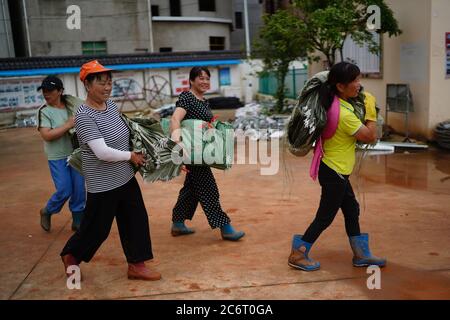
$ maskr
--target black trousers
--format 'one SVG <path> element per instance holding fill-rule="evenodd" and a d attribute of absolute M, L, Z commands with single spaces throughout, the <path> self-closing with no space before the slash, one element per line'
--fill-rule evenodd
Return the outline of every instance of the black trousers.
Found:
<path fill-rule="evenodd" d="M 119 232 L 121 243 L 128 263 L 134 263 L 142 262 L 153 258 L 147 212 L 143 200 L 139 186 L 134 176 L 129 182 L 122 186 L 106 192 L 96 193 L 87 193 L 87 200 L 83 219 L 79 230 L 70 238 L 61 252 L 61 256 L 71 253 L 78 261 L 89 262 L 101 245 L 107 238 L 110 232 L 113 221 L 115 216 Z"/>
<path fill-rule="evenodd" d="M 320 204 L 314 220 L 305 233 L 302 238 L 305 242 L 314 243 L 320 235 L 333 221 L 339 209 L 341 209 L 344 215 L 346 232 L 349 237 L 360 235 L 359 217 L 360 209 L 352 188 L 348 175 L 341 175 L 328 167 L 325 163 L 321 162 L 318 175 L 320 184 L 322 189 Z"/>
<path fill-rule="evenodd" d="M 199 202 L 201 205 L 205 213 L 211 228 L 219 228 L 231 222 L 226 213 L 222 209 L 220 203 L 219 191 L 213 174 L 210 167 L 206 166 L 186 166 L 188 172 L 183 187 L 180 191 L 178 199 L 173 211 L 172 222 L 182 222 L 187 219 L 191 220 L 193 217 Z"/>

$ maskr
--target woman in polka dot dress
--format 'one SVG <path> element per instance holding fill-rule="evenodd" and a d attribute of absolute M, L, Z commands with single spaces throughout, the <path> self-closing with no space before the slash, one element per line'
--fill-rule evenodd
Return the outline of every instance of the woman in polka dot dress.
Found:
<path fill-rule="evenodd" d="M 178 200 L 173 210 L 171 235 L 175 236 L 186 235 L 196 232 L 184 224 L 186 219 L 192 220 L 199 201 L 205 213 L 211 228 L 220 228 L 223 240 L 237 241 L 246 234 L 241 231 L 236 231 L 230 223 L 230 219 L 222 209 L 220 204 L 218 188 L 210 167 L 206 166 L 196 166 L 186 165 L 187 173 L 183 188 L 180 191 Z M 181 132 L 180 128 L 182 119 L 197 119 L 209 122 L 212 120 L 213 116 L 208 103 L 203 94 L 210 89 L 210 71 L 205 67 L 195 67 L 191 69 L 189 76 L 190 84 L 190 90 L 181 93 L 177 102 L 175 111 L 171 119 L 170 127 L 172 140 L 180 144 Z"/>

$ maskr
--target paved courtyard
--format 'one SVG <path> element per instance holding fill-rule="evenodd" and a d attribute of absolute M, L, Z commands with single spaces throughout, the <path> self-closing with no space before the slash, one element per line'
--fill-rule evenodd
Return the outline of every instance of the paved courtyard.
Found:
<path fill-rule="evenodd" d="M 365 268 L 354 268 L 351 263 L 352 254 L 345 232 L 342 214 L 340 212 L 331 227 L 324 232 L 312 249 L 311 256 L 321 262 L 322 267 L 318 272 L 307 273 L 291 269 L 287 264 L 292 234 L 303 232 L 314 217 L 320 195 L 320 186 L 308 177 L 311 155 L 300 159 L 286 154 L 278 175 L 260 176 L 260 165 L 236 165 L 228 172 L 214 170 L 221 194 L 222 205 L 236 227 L 246 232 L 246 237 L 237 243 L 221 241 L 218 230 L 211 230 L 200 207 L 190 225 L 198 232 L 189 236 L 173 238 L 170 234 L 171 212 L 185 176 L 179 177 L 170 182 L 146 184 L 138 177 L 148 212 L 155 259 L 149 264 L 162 273 L 162 280 L 155 282 L 129 281 L 126 276 L 127 267 L 118 236 L 117 226 L 113 225 L 110 236 L 90 263 L 81 265 L 84 278 L 81 290 L 68 290 L 59 252 L 72 233 L 70 212 L 66 205 L 61 213 L 53 217 L 51 233 L 44 232 L 39 226 L 39 211 L 54 190 L 39 134 L 35 128 L 0 130 L 0 299 L 296 299 L 450 299 L 450 153 L 431 148 L 427 151 L 399 153 L 388 155 L 366 156 L 357 175 L 353 175 L 353 184 L 361 205 L 361 230 L 370 234 L 371 248 L 374 253 L 388 258 L 388 266 L 381 271 L 381 290 L 369 290 L 367 286 L 368 273 Z"/>

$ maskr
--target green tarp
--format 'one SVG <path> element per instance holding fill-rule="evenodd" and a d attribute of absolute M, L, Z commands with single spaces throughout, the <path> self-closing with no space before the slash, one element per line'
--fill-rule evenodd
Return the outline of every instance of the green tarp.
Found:
<path fill-rule="evenodd" d="M 303 156 L 307 154 L 312 147 L 317 138 L 320 136 L 326 123 L 326 111 L 321 105 L 319 98 L 319 89 L 322 83 L 326 82 L 328 75 L 328 70 L 317 74 L 310 79 L 305 85 L 298 99 L 298 102 L 293 111 L 290 120 L 287 125 L 287 139 L 290 152 L 297 156 Z"/>
<path fill-rule="evenodd" d="M 130 129 L 131 132 L 130 137 L 131 151 L 142 152 L 145 156 L 147 161 L 144 166 L 134 169 L 140 173 L 146 182 L 153 182 L 158 180 L 167 181 L 179 175 L 181 170 L 181 165 L 175 164 L 172 160 L 172 155 L 176 157 L 174 148 L 177 144 L 169 139 L 164 133 L 159 122 L 154 119 L 136 118 L 130 119 L 122 114 L 122 118 Z M 69 164 L 82 174 L 82 164 L 81 151 L 78 147 L 69 158 Z"/>
<path fill-rule="evenodd" d="M 210 123 L 199 120 L 183 120 L 181 126 L 183 143 L 189 155 L 183 159 L 181 149 L 169 137 L 170 119 L 163 118 L 160 123 L 156 119 L 140 118 L 129 118 L 123 115 L 121 116 L 130 129 L 130 143 L 133 151 L 143 153 L 147 160 L 145 165 L 139 168 L 135 168 L 142 176 L 145 182 L 153 182 L 158 180 L 167 181 L 179 175 L 183 164 L 204 165 L 223 170 L 231 168 L 234 158 L 234 132 L 231 124 L 219 121 Z M 82 164 L 81 151 L 78 147 L 69 158 L 69 164 L 82 174 Z"/>
<path fill-rule="evenodd" d="M 327 120 L 326 111 L 322 106 L 319 99 L 319 88 L 327 79 L 329 71 L 324 71 L 316 74 L 306 83 L 298 99 L 298 102 L 292 113 L 290 120 L 287 125 L 287 140 L 289 149 L 295 156 L 303 156 L 307 154 L 312 147 L 317 138 L 321 135 Z M 357 97 L 348 101 L 353 105 L 355 114 L 364 124 L 365 108 L 364 99 L 365 97 L 363 88 Z"/>
<path fill-rule="evenodd" d="M 207 165 L 214 168 L 224 170 L 231 168 L 234 157 L 234 133 L 233 126 L 226 122 L 222 122 L 217 120 L 211 123 L 200 120 L 192 119 L 188 119 L 181 122 L 181 134 L 183 143 L 189 155 L 183 161 L 184 164 L 201 165 Z M 164 117 L 161 121 L 161 125 L 166 135 L 169 136 L 170 126 L 170 119 Z"/>

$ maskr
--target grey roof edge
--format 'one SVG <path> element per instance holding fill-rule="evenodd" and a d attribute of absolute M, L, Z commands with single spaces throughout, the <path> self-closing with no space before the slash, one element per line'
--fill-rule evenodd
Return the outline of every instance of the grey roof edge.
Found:
<path fill-rule="evenodd" d="M 237 50 L 223 50 L 219 51 L 189 51 L 175 52 L 153 53 L 119 54 L 100 55 L 90 56 L 85 55 L 67 56 L 48 56 L 17 58 L 0 58 L 0 71 L 9 70 L 39 69 L 46 68 L 80 67 L 84 63 L 96 59 L 101 63 L 105 65 L 139 64 L 152 63 L 190 61 L 220 60 L 239 59 L 245 59 L 244 52 Z"/>

